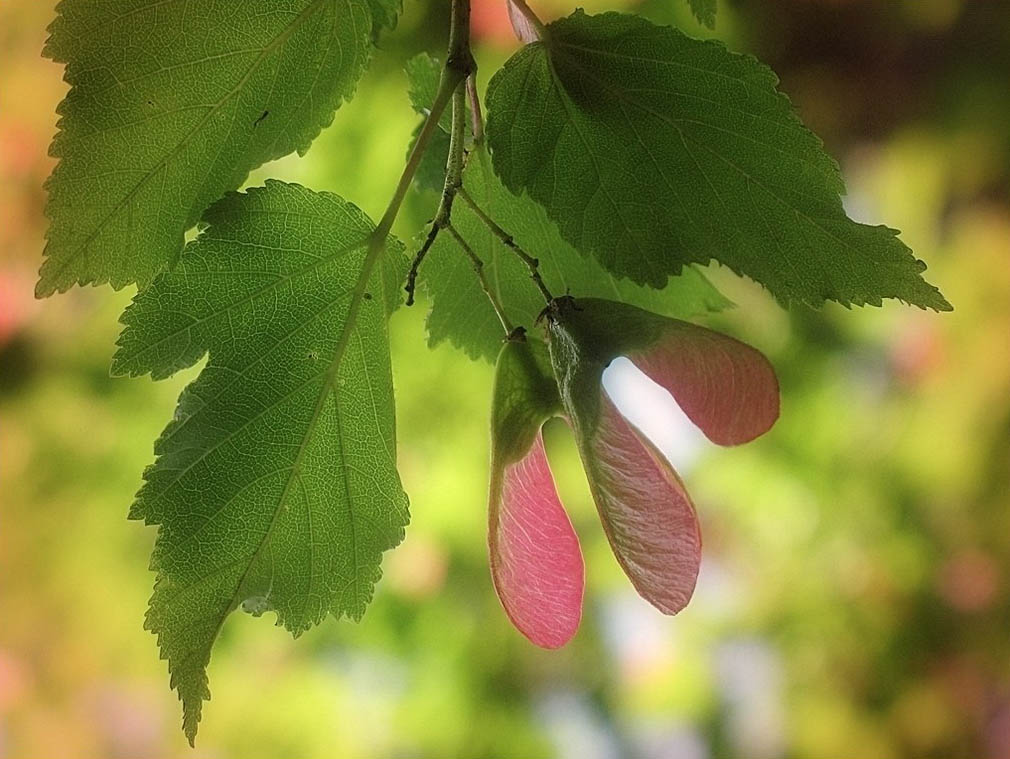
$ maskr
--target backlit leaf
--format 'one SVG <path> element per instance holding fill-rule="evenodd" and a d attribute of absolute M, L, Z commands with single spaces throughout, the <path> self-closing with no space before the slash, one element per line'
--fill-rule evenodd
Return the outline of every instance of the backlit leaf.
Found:
<path fill-rule="evenodd" d="M 185 250 L 178 265 L 137 296 L 125 313 L 114 372 L 165 377 L 209 355 L 201 375 L 184 390 L 175 416 L 156 444 L 156 462 L 148 471 L 130 516 L 161 526 L 151 564 L 158 575 L 146 626 L 156 633 L 184 707 L 184 729 L 192 742 L 208 690 L 206 672 L 212 646 L 226 617 L 239 605 L 256 614 L 272 610 L 281 624 L 296 635 L 330 614 L 360 618 L 379 578 L 380 553 L 400 542 L 409 514 L 397 473 L 393 399 L 386 320 L 398 299 L 404 259 L 398 242 L 370 252 L 371 221 L 357 208 L 336 196 L 273 181 L 242 194 L 230 194 L 210 208 L 204 220 L 209 225 Z"/>
<path fill-rule="evenodd" d="M 373 19 L 368 0 L 194 0 L 182 2 L 63 0 L 44 54 L 66 64 L 65 79 L 72 87 L 58 110 L 62 118 L 50 152 L 60 160 L 48 183 L 48 245 L 36 292 L 41 296 L 79 284 L 110 282 L 116 288 L 135 282 L 145 285 L 181 251 L 184 232 L 195 224 L 209 204 L 244 181 L 251 168 L 294 151 L 304 152 L 343 100 L 349 98 L 369 56 Z"/>
<path fill-rule="evenodd" d="M 689 0 L 690 7 L 693 14 L 699 22 L 709 28 L 714 28 L 716 15 L 717 4 L 716 0 Z"/>

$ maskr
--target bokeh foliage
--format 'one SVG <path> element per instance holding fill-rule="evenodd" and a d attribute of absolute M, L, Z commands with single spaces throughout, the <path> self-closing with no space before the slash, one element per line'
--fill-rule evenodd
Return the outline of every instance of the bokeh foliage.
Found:
<path fill-rule="evenodd" d="M 186 748 L 153 638 L 140 628 L 152 578 L 144 571 L 154 535 L 124 517 L 155 439 L 191 372 L 161 383 L 108 378 L 118 316 L 130 293 L 80 289 L 40 306 L 30 298 L 42 248 L 41 183 L 52 167 L 45 155 L 62 89 L 59 68 L 38 58 L 51 5 L 21 0 L 0 10 L 0 393 L 0 757 L 561 756 L 1010 757 L 1010 101 L 1002 94 L 1010 66 L 1010 12 L 1004 4 L 936 0 L 898 3 L 746 2 L 721 5 L 715 33 L 771 64 L 806 120 L 841 161 L 850 190 L 847 209 L 862 221 L 897 225 L 957 310 L 942 317 L 900 307 L 782 311 L 766 294 L 718 269 L 707 272 L 740 307 L 706 321 L 752 342 L 769 355 L 783 380 L 783 417 L 768 437 L 727 452 L 694 444 L 689 430 L 673 427 L 679 464 L 698 503 L 707 551 L 697 598 L 677 619 L 662 618 L 635 597 L 606 547 L 566 429 L 550 426 L 546 440 L 587 556 L 586 621 L 572 645 L 558 653 L 536 650 L 509 627 L 491 588 L 484 543 L 491 367 L 445 345 L 429 351 L 422 331 L 426 304 L 399 311 L 392 322 L 400 463 L 413 517 L 404 544 L 387 556 L 375 603 L 360 624 L 328 621 L 294 645 L 285 633 L 237 614 L 229 620 L 211 668 L 214 702 L 195 754 Z M 283 159 L 269 173 L 351 198 L 374 217 L 382 210 L 416 123 L 398 64 L 422 49 L 441 55 L 440 6 L 411 3 L 376 65 L 307 159 Z M 497 6 L 480 3 L 474 18 L 487 68 L 511 49 Z M 638 10 L 706 36 L 684 3 L 649 0 Z M 402 232 L 431 215 L 431 198 L 414 196 Z M 541 4 L 547 17 L 567 11 L 561 2 Z"/>

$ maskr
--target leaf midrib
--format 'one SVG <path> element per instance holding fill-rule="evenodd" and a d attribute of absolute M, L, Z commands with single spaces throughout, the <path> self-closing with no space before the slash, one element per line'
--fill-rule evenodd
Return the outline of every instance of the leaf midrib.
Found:
<path fill-rule="evenodd" d="M 324 374 L 324 379 L 314 408 L 290 470 L 290 475 L 279 498 L 269 525 L 259 545 L 249 559 L 246 567 L 236 585 L 229 608 L 233 607 L 251 570 L 271 538 L 279 516 L 294 484 L 300 476 L 304 456 L 328 398 L 333 390 L 346 349 L 355 326 L 363 295 L 375 264 L 384 250 L 384 241 L 371 236 L 369 240 L 369 249 L 353 291 L 347 317 L 331 361 Z M 352 519 L 352 540 L 356 543 Z M 345 455 L 344 445 L 341 445 L 341 456 Z M 217 631 L 227 616 L 223 615 Z M 355 570 L 355 583 L 357 574 L 357 560 Z M 341 416 L 338 409 L 338 424 Z"/>
<path fill-rule="evenodd" d="M 369 247 L 358 278 L 351 293 L 351 302 L 346 320 L 329 366 L 323 372 L 324 379 L 311 417 L 307 425 L 294 461 L 290 467 L 290 475 L 278 500 L 269 524 L 259 544 L 248 559 L 245 567 L 234 587 L 228 605 L 218 619 L 208 648 L 212 646 L 219 634 L 225 620 L 236 606 L 236 602 L 249 575 L 273 534 L 279 516 L 294 484 L 300 476 L 302 461 L 325 404 L 334 387 L 342 360 L 354 328 L 367 284 L 376 263 L 384 251 L 386 237 L 378 238 L 373 234 L 368 237 Z M 188 706 L 199 713 L 202 699 L 198 699 L 196 703 Z M 357 584 L 357 562 L 353 579 Z M 180 662 L 176 662 L 174 669 L 178 669 Z M 356 535 L 351 535 L 356 545 Z M 352 517 L 352 534 L 354 521 Z M 345 450 L 341 447 L 342 456 Z"/>

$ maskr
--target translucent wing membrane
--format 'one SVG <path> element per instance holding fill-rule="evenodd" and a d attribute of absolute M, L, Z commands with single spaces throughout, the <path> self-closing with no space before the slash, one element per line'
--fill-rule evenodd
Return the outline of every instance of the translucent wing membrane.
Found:
<path fill-rule="evenodd" d="M 759 351 L 729 336 L 679 320 L 667 319 L 660 340 L 647 348 L 628 353 L 627 357 L 650 378 L 670 392 L 685 413 L 712 441 L 721 445 L 734 445 L 748 442 L 769 430 L 779 416 L 779 385 L 772 366 Z"/>
<path fill-rule="evenodd" d="M 695 510 L 682 482 L 667 460 L 624 418 L 603 391 L 597 424 L 590 429 L 578 428 L 579 445 L 589 483 L 611 546 L 620 564 L 640 595 L 664 613 L 675 614 L 685 607 L 693 594 L 701 559 L 701 536 Z"/>
<path fill-rule="evenodd" d="M 530 44 L 540 39 L 536 29 L 530 21 L 518 8 L 512 0 L 506 0 L 506 6 L 510 22 L 517 39 L 526 44 Z"/>
<path fill-rule="evenodd" d="M 559 648 L 572 638 L 580 624 L 584 586 L 584 566 L 578 539 L 560 500 L 550 471 L 541 433 L 537 432 L 533 445 L 522 459 L 506 466 L 492 487 L 489 520 L 489 544 L 492 574 L 496 591 L 509 617 L 517 628 L 535 644 L 548 648 Z"/>

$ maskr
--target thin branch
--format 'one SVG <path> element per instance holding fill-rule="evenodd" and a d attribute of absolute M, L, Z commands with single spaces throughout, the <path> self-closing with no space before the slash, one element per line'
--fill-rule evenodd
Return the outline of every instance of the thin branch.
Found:
<path fill-rule="evenodd" d="M 391 199 L 381 219 L 369 237 L 364 266 L 368 272 L 381 255 L 394 222 L 419 166 L 424 153 L 437 129 L 439 121 L 454 92 L 458 90 L 465 76 L 446 67 L 442 72 L 436 96 L 415 142 Z M 412 275 L 416 279 L 416 271 L 412 270 Z"/>
<path fill-rule="evenodd" d="M 470 0 L 453 0 L 450 21 L 449 47 L 446 63 L 442 70 L 436 95 L 386 210 L 371 236 L 370 248 L 380 249 L 393 224 L 430 141 L 436 130 L 442 114 L 460 85 L 476 67 L 469 45 Z"/>
<path fill-rule="evenodd" d="M 484 274 L 483 269 L 484 263 L 476 254 L 471 247 L 459 233 L 451 223 L 444 226 L 471 261 L 482 289 L 492 306 L 501 323 L 507 337 L 513 334 L 513 328 L 510 323 L 499 300 L 490 287 Z"/>
<path fill-rule="evenodd" d="M 446 67 L 461 72 L 464 78 L 475 70 L 476 66 L 470 47 L 470 0 L 452 0 L 450 22 L 450 29 Z"/>
<path fill-rule="evenodd" d="M 363 301 L 367 296 L 366 290 L 372 271 L 385 250 L 385 244 L 397 215 L 430 141 L 438 126 L 439 121 L 454 92 L 461 91 L 460 85 L 468 74 L 453 71 L 446 67 L 442 73 L 434 101 L 415 142 L 394 192 L 380 221 L 368 237 L 366 254 L 361 266 L 361 272 L 353 291 L 345 324 L 354 324 Z M 336 363 L 327 371 L 327 382 L 331 382 Z M 345 340 L 349 332 L 344 330 Z"/>
<path fill-rule="evenodd" d="M 452 118 L 449 153 L 447 161 L 445 181 L 440 202 L 428 234 L 422 247 L 414 257 L 405 286 L 407 294 L 406 305 L 413 305 L 415 298 L 416 280 L 421 263 L 437 237 L 441 229 L 446 227 L 449 223 L 453 201 L 462 184 L 462 175 L 465 163 L 464 152 L 466 108 L 466 98 L 464 87 L 458 85 L 452 96 Z"/>
<path fill-rule="evenodd" d="M 414 257 L 407 278 L 405 288 L 407 293 L 406 306 L 413 306 L 417 277 L 420 266 L 436 238 L 440 228 L 437 224 L 432 223 L 431 228 L 422 246 Z"/>
<path fill-rule="evenodd" d="M 451 76 L 456 83 L 451 92 L 452 104 L 452 123 L 449 128 L 448 147 L 448 158 L 445 163 L 445 182 L 442 186 L 442 194 L 423 245 L 414 257 L 404 288 L 407 292 L 407 305 L 414 305 L 414 291 L 417 286 L 417 272 L 438 235 L 438 231 L 446 226 L 452 213 L 452 202 L 463 183 L 463 170 L 465 165 L 464 142 L 466 135 L 467 107 L 467 95 L 463 82 L 478 69 L 470 49 L 470 0 L 452 0 L 452 5 L 448 35 L 448 54 L 445 58 L 445 66 L 442 70 L 442 79 Z"/>
<path fill-rule="evenodd" d="M 450 140 L 445 179 L 440 203 L 433 223 L 437 226 L 445 226 L 450 221 L 452 204 L 456 194 L 462 185 L 462 176 L 465 163 L 464 152 L 466 109 L 466 104 L 464 88 L 460 87 L 453 93 L 452 106 L 452 121 L 450 133 Z"/>
<path fill-rule="evenodd" d="M 513 237 L 501 227 L 481 209 L 465 189 L 461 187 L 458 191 L 459 196 L 463 199 L 481 220 L 499 239 L 502 243 L 516 254 L 528 268 L 531 277 L 547 303 L 553 302 L 553 296 L 545 284 L 539 272 L 539 261 L 525 252 L 515 241 Z"/>
<path fill-rule="evenodd" d="M 442 72 L 437 93 L 405 166 L 393 195 L 384 213 L 372 235 L 373 240 L 377 240 L 380 246 L 389 233 L 430 141 L 438 128 L 438 123 L 453 94 L 465 76 L 444 67 Z"/>

